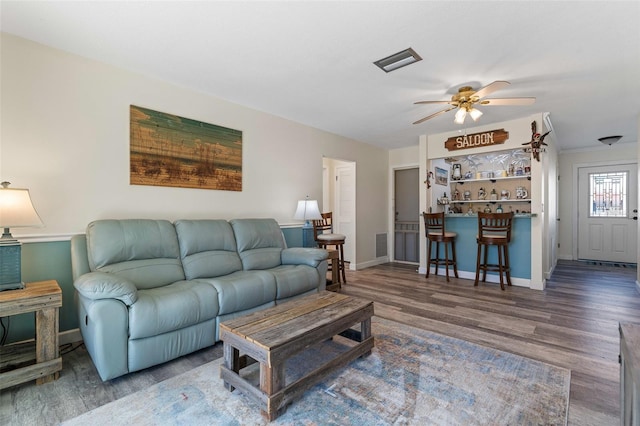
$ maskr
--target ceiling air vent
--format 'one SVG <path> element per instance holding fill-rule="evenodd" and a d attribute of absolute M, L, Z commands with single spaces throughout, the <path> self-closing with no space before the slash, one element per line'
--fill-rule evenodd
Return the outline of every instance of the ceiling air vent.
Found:
<path fill-rule="evenodd" d="M 411 48 L 409 48 L 402 51 L 387 57 L 374 62 L 374 64 L 387 73 L 419 61 L 423 59 Z"/>

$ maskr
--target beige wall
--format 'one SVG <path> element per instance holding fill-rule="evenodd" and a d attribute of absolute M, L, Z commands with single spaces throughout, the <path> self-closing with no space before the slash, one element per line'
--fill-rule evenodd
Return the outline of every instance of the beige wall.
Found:
<path fill-rule="evenodd" d="M 155 79 L 73 55 L 6 34 L 1 34 L 1 82 L 0 179 L 12 182 L 12 187 L 28 187 L 46 227 L 40 229 L 15 230 L 14 235 L 24 237 L 67 238 L 71 234 L 84 232 L 87 223 L 94 219 L 144 217 L 169 219 L 196 218 L 273 217 L 282 225 L 292 224 L 297 200 L 307 196 L 322 200 L 322 156 L 356 162 L 357 263 L 370 262 L 375 256 L 375 233 L 387 232 L 388 182 L 388 151 L 316 129 Z M 237 192 L 129 185 L 129 108 L 131 104 L 243 131 L 243 191 Z"/>
<path fill-rule="evenodd" d="M 577 181 L 576 168 L 582 166 L 599 165 L 614 162 L 637 162 L 638 148 L 636 143 L 627 143 L 608 146 L 603 145 L 586 150 L 564 151 L 559 154 L 559 172 L 560 178 L 559 185 L 558 204 L 560 221 L 558 225 L 559 231 L 559 238 L 558 259 L 572 260 L 577 250 L 576 246 L 577 242 L 576 230 L 577 224 L 577 215 L 576 211 L 577 201 Z"/>

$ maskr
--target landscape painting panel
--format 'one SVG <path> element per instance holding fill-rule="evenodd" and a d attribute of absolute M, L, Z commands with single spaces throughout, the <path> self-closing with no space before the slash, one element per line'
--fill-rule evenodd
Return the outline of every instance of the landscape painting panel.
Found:
<path fill-rule="evenodd" d="M 238 191 L 242 191 L 242 131 L 227 128 L 131 105 L 130 110 L 130 183 L 136 185 L 143 185 L 177 187 Z"/>

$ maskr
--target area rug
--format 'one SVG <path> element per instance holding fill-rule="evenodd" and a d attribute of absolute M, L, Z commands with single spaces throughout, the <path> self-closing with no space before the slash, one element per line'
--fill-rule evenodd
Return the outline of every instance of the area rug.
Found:
<path fill-rule="evenodd" d="M 372 327 L 376 345 L 370 356 L 358 359 L 328 376 L 293 402 L 281 416 L 270 424 L 277 425 L 567 425 L 570 371 L 530 359 L 374 317 Z M 264 425 L 269 423 L 261 417 L 259 408 L 238 391 L 228 392 L 219 377 L 220 359 L 83 414 L 64 425 Z M 338 343 L 324 342 L 322 347 L 316 347 L 292 360 L 287 366 L 287 379 L 302 374 L 300 367 L 318 362 L 332 351 L 340 350 Z M 257 381 L 257 370 L 248 373 Z"/>

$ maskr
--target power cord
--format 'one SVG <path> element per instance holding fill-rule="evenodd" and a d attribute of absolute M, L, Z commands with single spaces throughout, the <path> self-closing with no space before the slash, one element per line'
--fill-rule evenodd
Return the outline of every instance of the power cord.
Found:
<path fill-rule="evenodd" d="M 77 342 L 75 343 L 68 343 L 60 346 L 60 356 L 62 356 L 74 351 L 83 346 L 84 346 L 84 342 Z"/>
<path fill-rule="evenodd" d="M 4 346 L 8 337 L 9 331 L 10 321 L 10 317 L 4 317 L 0 317 L 0 325 L 2 329 L 2 336 L 0 339 L 0 346 Z M 4 319 L 6 318 L 7 322 L 6 326 L 5 327 Z"/>

